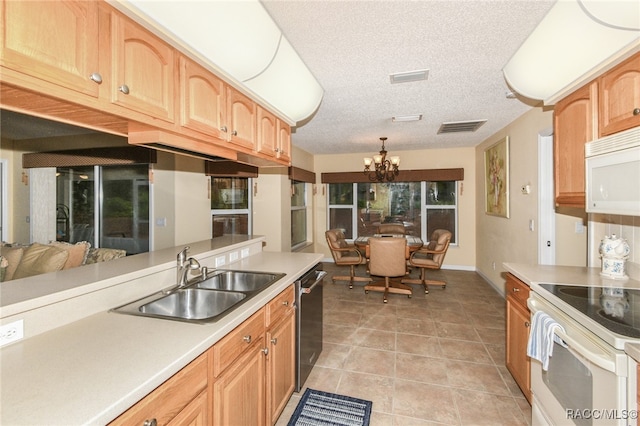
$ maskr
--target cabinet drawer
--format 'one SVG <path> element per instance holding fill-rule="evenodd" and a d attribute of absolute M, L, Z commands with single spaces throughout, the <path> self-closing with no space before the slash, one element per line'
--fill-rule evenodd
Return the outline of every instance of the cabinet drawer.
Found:
<path fill-rule="evenodd" d="M 283 291 L 270 302 L 268 304 L 266 308 L 266 326 L 268 327 L 275 323 L 292 309 L 294 308 L 295 298 L 294 286 L 292 285 Z"/>
<path fill-rule="evenodd" d="M 113 421 L 110 425 L 143 425 L 155 418 L 159 425 L 166 424 L 171 420 L 185 407 L 200 394 L 207 390 L 208 376 L 208 361 L 209 351 L 207 351 L 169 379 Z"/>
<path fill-rule="evenodd" d="M 527 309 L 527 300 L 529 296 L 530 289 L 529 286 L 511 274 L 507 274 L 506 291 L 507 297 L 512 297 L 520 304 Z"/>
<path fill-rule="evenodd" d="M 237 327 L 217 343 L 213 347 L 213 370 L 215 378 L 226 369 L 231 363 L 245 352 L 250 347 L 252 343 L 263 336 L 265 331 L 265 310 L 261 309 L 252 316 Z"/>

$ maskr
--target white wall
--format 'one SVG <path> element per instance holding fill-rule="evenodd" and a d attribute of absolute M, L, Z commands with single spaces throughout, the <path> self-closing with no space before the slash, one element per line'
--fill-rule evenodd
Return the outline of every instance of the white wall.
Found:
<path fill-rule="evenodd" d="M 512 262 L 537 264 L 538 186 L 538 135 L 544 132 L 552 126 L 552 111 L 537 107 L 529 111 L 500 131 L 475 147 L 475 179 L 477 196 L 474 208 L 477 226 L 476 269 L 483 276 L 499 291 L 504 294 L 505 272 L 503 262 Z M 509 164 L 510 216 L 506 218 L 485 214 L 484 150 L 506 136 L 509 136 Z M 521 194 L 520 187 L 526 184 L 531 184 L 531 192 L 527 195 Z M 534 220 L 534 231 L 529 230 L 529 220 Z"/>

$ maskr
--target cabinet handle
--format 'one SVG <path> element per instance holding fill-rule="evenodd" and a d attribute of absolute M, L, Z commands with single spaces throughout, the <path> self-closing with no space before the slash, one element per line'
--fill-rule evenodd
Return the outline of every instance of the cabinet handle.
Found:
<path fill-rule="evenodd" d="M 278 344 L 277 343 L 277 337 L 276 339 L 275 337 L 271 339 L 271 343 L 274 345 Z"/>
<path fill-rule="evenodd" d="M 233 135 L 231 136 L 237 136 L 238 133 L 237 130 L 233 130 L 231 134 Z"/>
<path fill-rule="evenodd" d="M 93 81 L 98 84 L 101 84 L 102 82 L 102 78 L 100 74 L 96 72 L 94 73 L 92 73 L 89 78 Z"/>
<path fill-rule="evenodd" d="M 635 108 L 633 111 L 633 115 L 636 116 L 636 115 L 640 115 L 640 108 Z"/>
<path fill-rule="evenodd" d="M 282 305 L 287 306 L 289 305 L 289 301 L 287 300 L 286 300 L 282 302 Z"/>
<path fill-rule="evenodd" d="M 252 339 L 251 336 L 252 335 L 248 335 L 243 337 L 243 341 L 247 343 L 250 343 Z"/>
<path fill-rule="evenodd" d="M 223 132 L 226 133 L 228 131 L 227 126 L 223 126 L 219 129 Z"/>
<path fill-rule="evenodd" d="M 125 83 L 118 88 L 119 92 L 120 90 L 123 94 L 127 95 L 131 92 L 130 91 L 127 85 Z"/>
<path fill-rule="evenodd" d="M 143 426 L 157 426 L 157 422 L 156 418 L 152 418 L 154 419 L 148 419 L 144 421 Z"/>
<path fill-rule="evenodd" d="M 530 323 L 529 321 L 525 321 L 524 325 L 526 326 L 524 327 L 528 327 L 526 328 L 530 327 Z"/>
<path fill-rule="evenodd" d="M 514 292 L 518 292 L 521 290 L 518 288 L 513 288 L 512 291 Z"/>
<path fill-rule="evenodd" d="M 265 348 L 262 349 L 263 354 L 266 356 L 268 355 L 269 351 L 269 349 L 265 347 Z"/>

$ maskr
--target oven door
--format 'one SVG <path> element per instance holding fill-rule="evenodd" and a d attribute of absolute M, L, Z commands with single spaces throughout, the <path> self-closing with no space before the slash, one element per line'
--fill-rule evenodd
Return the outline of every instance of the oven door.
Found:
<path fill-rule="evenodd" d="M 566 343 L 567 348 L 554 342 L 553 354 L 549 361 L 548 371 L 543 371 L 541 363 L 532 359 L 531 364 L 531 388 L 533 397 L 532 410 L 532 425 L 614 425 L 618 426 L 636 424 L 627 411 L 627 356 L 599 339 L 568 316 L 532 293 L 528 303 L 533 314 L 540 309 L 564 327 L 565 332 L 557 331 L 556 335 Z"/>

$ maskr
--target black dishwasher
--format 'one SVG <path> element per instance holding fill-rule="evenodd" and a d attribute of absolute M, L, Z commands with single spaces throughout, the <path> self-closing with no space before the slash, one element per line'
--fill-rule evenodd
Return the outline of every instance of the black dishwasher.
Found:
<path fill-rule="evenodd" d="M 323 271 L 322 264 L 318 263 L 295 282 L 296 288 L 296 304 L 297 308 L 296 319 L 296 392 L 300 391 L 322 350 L 323 344 L 323 278 L 327 273 Z"/>

